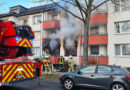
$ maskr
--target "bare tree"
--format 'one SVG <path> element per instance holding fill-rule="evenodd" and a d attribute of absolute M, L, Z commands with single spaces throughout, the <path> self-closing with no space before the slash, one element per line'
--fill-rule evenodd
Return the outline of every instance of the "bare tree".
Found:
<path fill-rule="evenodd" d="M 89 30 L 89 26 L 90 16 L 92 12 L 101 6 L 109 1 L 115 2 L 118 0 L 59 0 L 60 1 L 70 5 L 76 8 L 77 8 L 81 15 L 78 15 L 70 10 L 66 8 L 62 5 L 56 2 L 57 0 L 48 0 L 46 1 L 52 2 L 56 5 L 58 6 L 73 16 L 77 18 L 83 22 L 84 26 L 84 32 L 83 39 L 84 37 L 83 42 L 83 65 L 87 65 L 88 63 L 88 42 Z M 43 0 L 45 1 L 47 0 Z"/>

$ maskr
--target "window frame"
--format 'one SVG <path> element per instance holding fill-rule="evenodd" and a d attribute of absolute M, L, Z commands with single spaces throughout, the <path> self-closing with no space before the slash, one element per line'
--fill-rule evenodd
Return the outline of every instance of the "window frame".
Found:
<path fill-rule="evenodd" d="M 123 31 L 122 26 L 124 26 L 122 25 L 123 23 L 130 23 L 130 20 L 126 20 L 126 21 L 119 21 L 119 22 L 114 22 L 115 34 L 129 34 L 130 33 L 130 31 L 129 32 L 125 32 Z M 121 25 L 119 25 L 119 30 L 118 29 L 116 25 L 116 24 L 121 24 Z M 119 32 L 118 32 L 119 31 Z"/>
<path fill-rule="evenodd" d="M 33 47 L 31 50 L 33 55 L 36 56 L 40 55 L 39 54 L 39 51 L 41 50 L 37 50 L 41 48 L 39 47 Z"/>
<path fill-rule="evenodd" d="M 40 22 L 38 22 L 38 18 L 39 16 L 41 21 L 42 19 L 42 15 L 36 15 L 34 16 L 33 17 L 33 24 L 40 24 Z M 36 18 L 36 22 L 35 20 Z"/>
<path fill-rule="evenodd" d="M 99 49 L 100 49 L 99 45 L 93 45 L 95 46 L 90 46 L 90 54 L 93 55 L 99 55 L 100 54 L 100 50 Z M 98 47 L 98 54 L 92 54 L 92 47 L 96 47 L 97 48 Z"/>
<path fill-rule="evenodd" d="M 126 56 L 130 56 L 130 55 L 124 55 L 123 52 L 123 45 L 130 45 L 130 44 L 115 44 L 115 56 Z M 116 54 L 116 46 L 119 45 L 120 50 L 118 51 L 120 51 L 119 55 Z"/>

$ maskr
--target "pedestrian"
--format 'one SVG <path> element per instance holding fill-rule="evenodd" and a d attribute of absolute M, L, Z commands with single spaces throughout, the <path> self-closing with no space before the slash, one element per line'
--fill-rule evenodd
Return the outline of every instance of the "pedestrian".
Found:
<path fill-rule="evenodd" d="M 69 67 L 68 72 L 71 72 L 72 71 L 73 73 L 74 69 L 74 60 L 72 56 L 70 54 L 70 57 L 68 61 Z"/>
<path fill-rule="evenodd" d="M 61 58 L 60 56 L 58 60 L 59 62 L 59 67 L 60 71 L 63 71 L 64 67 L 64 60 L 65 60 L 63 56 L 61 56 Z"/>
<path fill-rule="evenodd" d="M 51 70 L 51 66 L 50 68 L 51 63 L 50 60 L 48 56 L 45 56 L 45 58 L 43 60 L 45 70 L 45 74 L 51 74 L 52 73 Z"/>

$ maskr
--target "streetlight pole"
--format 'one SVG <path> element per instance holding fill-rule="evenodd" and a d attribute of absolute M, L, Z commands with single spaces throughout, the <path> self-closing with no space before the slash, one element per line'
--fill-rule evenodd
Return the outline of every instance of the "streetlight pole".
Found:
<path fill-rule="evenodd" d="M 43 25 L 42 21 L 38 21 L 40 22 L 40 57 L 42 57 L 42 35 L 43 31 L 42 33 L 43 28 L 42 30 Z"/>

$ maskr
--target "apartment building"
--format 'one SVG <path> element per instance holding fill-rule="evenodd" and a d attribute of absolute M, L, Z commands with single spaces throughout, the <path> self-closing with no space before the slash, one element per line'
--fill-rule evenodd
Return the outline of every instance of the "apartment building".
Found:
<path fill-rule="evenodd" d="M 54 21 L 59 19 L 60 17 L 59 18 L 59 13 L 56 9 L 56 7 L 53 3 L 53 5 L 51 4 L 48 5 L 40 6 L 28 8 L 26 8 L 20 5 L 12 7 L 10 7 L 10 12 L 5 14 L 1 14 L 0 16 L 0 20 L 1 19 L 5 21 L 13 21 L 18 25 L 29 25 L 31 26 L 33 30 L 35 35 L 35 39 L 33 45 L 34 46 L 33 49 L 33 54 L 37 56 L 41 55 L 40 52 L 41 51 L 40 48 L 40 42 L 41 36 L 40 38 L 41 32 L 42 29 L 42 38 L 46 37 L 48 34 L 45 33 L 47 32 L 43 30 L 43 21 Z M 53 23 L 49 23 L 53 26 L 55 23 L 56 22 L 51 22 Z"/>
<path fill-rule="evenodd" d="M 109 60 L 109 64 L 113 64 L 120 65 L 125 67 L 129 67 L 130 65 L 130 1 L 126 0 L 120 0 L 120 1 L 115 4 L 116 5 L 111 4 L 109 7 L 108 16 L 108 38 L 109 36 L 108 43 L 108 50 Z"/>
<path fill-rule="evenodd" d="M 67 37 L 61 38 L 62 37 L 61 33 L 63 28 L 66 28 L 63 30 L 72 30 L 68 28 L 66 29 L 67 26 L 70 27 L 70 25 L 66 25 L 66 27 L 63 27 L 62 19 L 67 18 L 68 18 L 68 15 L 62 10 L 53 4 L 47 4 L 49 5 L 40 6 L 29 8 L 24 7 L 20 5 L 16 6 L 10 8 L 10 12 L 5 14 L 1 14 L 0 16 L 0 20 L 1 19 L 5 21 L 9 21 L 10 20 L 16 22 L 16 24 L 23 25 L 30 25 L 32 28 L 34 32 L 35 36 L 35 38 L 32 51 L 33 51 L 34 56 L 32 57 L 40 57 L 41 53 L 43 56 L 48 55 L 49 55 L 53 63 L 55 64 L 58 57 L 59 56 L 65 56 L 66 61 L 67 60 L 71 54 L 73 56 L 75 60 L 75 64 L 81 65 L 82 64 L 83 48 L 83 40 L 81 33 L 78 33 L 73 39 L 73 35 L 75 34 L 72 34 L 71 38 Z M 108 64 L 108 54 L 107 50 L 108 44 L 107 22 L 108 22 L 107 13 L 95 13 L 91 15 L 90 23 L 89 40 L 89 51 L 88 49 L 89 55 L 88 60 L 89 64 L 96 64 L 94 63 L 103 64 Z M 72 24 L 72 26 L 76 26 L 78 24 L 73 23 L 69 23 L 69 20 L 66 19 L 66 20 L 68 24 Z M 80 26 L 83 27 L 83 25 Z"/>
<path fill-rule="evenodd" d="M 108 51 L 107 53 L 108 49 L 107 51 L 108 45 L 108 38 L 107 27 L 108 17 L 107 13 L 93 13 L 90 18 L 90 25 L 89 36 L 88 45 L 89 43 L 88 52 L 88 63 L 91 64 L 108 64 Z M 83 45 L 83 43 L 80 44 Z"/>

